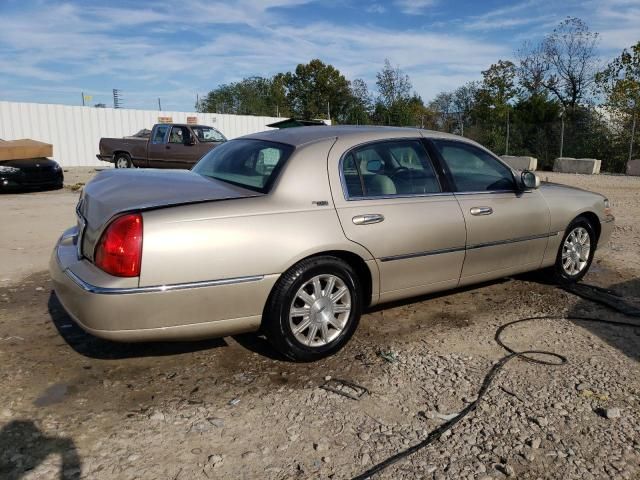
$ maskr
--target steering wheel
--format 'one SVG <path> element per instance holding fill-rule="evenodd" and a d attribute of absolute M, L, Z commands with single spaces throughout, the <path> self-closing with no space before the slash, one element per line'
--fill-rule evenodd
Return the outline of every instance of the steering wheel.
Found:
<path fill-rule="evenodd" d="M 403 171 L 409 171 L 409 168 L 401 166 L 400 166 L 394 170 L 390 175 L 391 178 L 395 177 L 397 175 Z"/>

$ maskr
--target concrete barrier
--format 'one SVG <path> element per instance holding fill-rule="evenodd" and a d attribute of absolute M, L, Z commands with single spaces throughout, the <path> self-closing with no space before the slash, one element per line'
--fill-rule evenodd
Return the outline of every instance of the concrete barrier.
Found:
<path fill-rule="evenodd" d="M 580 159 L 565 157 L 555 158 L 553 169 L 553 172 L 586 174 L 600 174 L 601 160 L 593 159 L 585 159 L 587 158 Z"/>
<path fill-rule="evenodd" d="M 636 176 L 640 176 L 640 159 L 634 159 L 636 160 L 631 160 L 627 163 L 626 172 L 627 175 Z"/>
<path fill-rule="evenodd" d="M 533 157 L 527 156 L 517 156 L 503 155 L 499 157 L 511 167 L 517 170 L 526 170 L 535 171 L 537 168 L 537 159 Z"/>

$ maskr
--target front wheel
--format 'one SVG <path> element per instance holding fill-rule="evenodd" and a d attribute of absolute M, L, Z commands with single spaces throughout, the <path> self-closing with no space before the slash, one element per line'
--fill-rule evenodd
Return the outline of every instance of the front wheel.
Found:
<path fill-rule="evenodd" d="M 283 274 L 274 288 L 264 313 L 263 328 L 269 341 L 280 353 L 293 360 L 300 361 L 314 361 L 335 353 L 344 346 L 356 330 L 362 312 L 362 298 L 360 281 L 352 267 L 341 259 L 329 256 L 322 256 L 303 260 Z"/>
<path fill-rule="evenodd" d="M 554 267 L 554 276 L 557 282 L 563 284 L 575 283 L 582 279 L 587 272 L 592 262 L 596 246 L 597 238 L 593 227 L 587 219 L 579 217 L 570 224 L 565 233 L 559 249 Z"/>

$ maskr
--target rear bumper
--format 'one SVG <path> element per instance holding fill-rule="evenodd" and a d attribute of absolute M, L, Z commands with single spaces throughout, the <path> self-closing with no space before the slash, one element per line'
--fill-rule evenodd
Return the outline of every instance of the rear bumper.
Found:
<path fill-rule="evenodd" d="M 168 340 L 191 340 L 226 336 L 259 330 L 262 312 L 270 291 L 279 276 L 275 275 L 250 277 L 184 284 L 146 287 L 114 286 L 108 283 L 115 278 L 103 273 L 105 282 L 96 282 L 94 274 L 90 284 L 81 277 L 83 269 L 87 271 L 87 261 L 77 259 L 74 241 L 74 233 L 72 229 L 65 233 L 54 249 L 50 262 L 50 272 L 56 294 L 63 307 L 82 329 L 93 335 L 110 340 L 130 342 Z"/>
<path fill-rule="evenodd" d="M 107 155 L 97 154 L 96 157 L 98 160 L 113 163 L 114 161 L 113 156 L 109 155 Z"/>

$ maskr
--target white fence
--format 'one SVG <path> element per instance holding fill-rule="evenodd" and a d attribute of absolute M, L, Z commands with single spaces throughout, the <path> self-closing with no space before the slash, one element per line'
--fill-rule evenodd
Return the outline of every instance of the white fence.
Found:
<path fill-rule="evenodd" d="M 9 140 L 28 138 L 53 144 L 54 159 L 64 166 L 106 166 L 104 162 L 97 160 L 98 142 L 101 137 L 121 137 L 131 135 L 144 128 L 150 129 L 158 121 L 159 117 L 170 117 L 174 123 L 187 123 L 187 117 L 197 117 L 198 123 L 215 127 L 229 139 L 269 129 L 266 125 L 283 118 L 218 114 L 120 109 L 28 103 L 20 103 L 0 101 L 0 139 Z"/>

